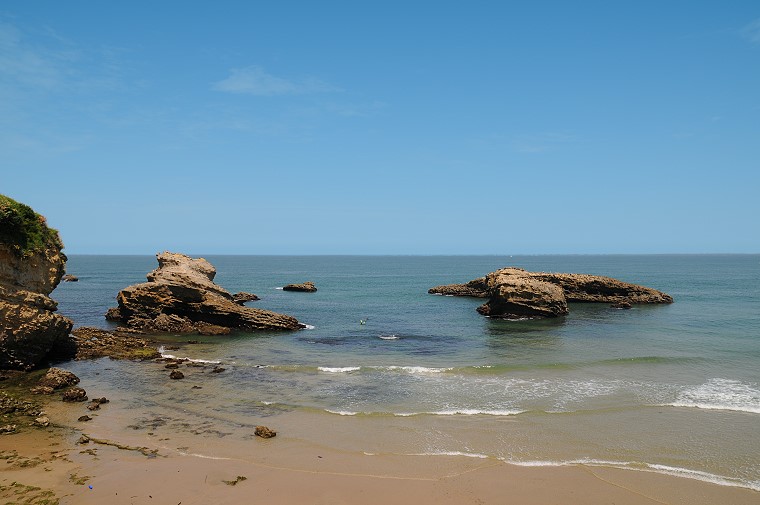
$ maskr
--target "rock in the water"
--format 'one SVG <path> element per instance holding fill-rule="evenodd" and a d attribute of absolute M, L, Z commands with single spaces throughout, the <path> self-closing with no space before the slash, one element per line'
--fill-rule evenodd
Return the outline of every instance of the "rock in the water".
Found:
<path fill-rule="evenodd" d="M 255 427 L 254 435 L 255 435 L 265 439 L 274 437 L 276 436 L 276 432 L 265 426 L 259 426 Z"/>
<path fill-rule="evenodd" d="M 118 322 L 122 320 L 122 317 L 118 307 L 111 307 L 106 311 L 105 315 L 105 319 L 110 321 L 114 321 Z"/>
<path fill-rule="evenodd" d="M 79 387 L 74 387 L 65 391 L 62 396 L 62 400 L 66 402 L 82 402 L 87 400 L 87 395 L 85 390 Z"/>
<path fill-rule="evenodd" d="M 301 284 L 289 284 L 283 287 L 283 290 L 287 291 L 310 292 L 315 292 L 318 290 L 312 281 L 308 281 Z"/>
<path fill-rule="evenodd" d="M 148 282 L 127 287 L 117 295 L 119 321 L 140 332 L 168 331 L 174 333 L 197 331 L 212 334 L 223 333 L 217 327 L 251 330 L 294 330 L 304 328 L 295 318 L 265 310 L 241 306 L 233 301 L 232 295 L 213 282 L 216 272 L 213 266 L 204 259 L 195 259 L 182 254 L 166 252 L 157 255 L 159 267 L 147 275 Z"/>
<path fill-rule="evenodd" d="M 672 297 L 659 291 L 642 286 L 623 282 L 609 277 L 581 274 L 529 272 L 519 268 L 509 267 L 490 273 L 484 278 L 476 279 L 466 284 L 432 287 L 430 293 L 460 296 L 482 296 L 482 292 L 490 300 L 477 309 L 480 314 L 498 318 L 519 318 L 552 317 L 560 316 L 568 313 L 567 302 L 593 302 L 610 303 L 619 308 L 628 308 L 633 304 L 665 304 L 674 302 Z"/>
<path fill-rule="evenodd" d="M 529 278 L 505 276 L 497 271 L 488 275 L 486 279 L 491 297 L 488 302 L 477 308 L 478 312 L 489 317 L 500 318 L 521 318 L 554 317 L 567 314 L 568 310 L 566 299 L 561 288 L 553 284 Z"/>
<path fill-rule="evenodd" d="M 84 445 L 82 444 L 87 444 L 90 442 L 90 438 L 85 435 L 82 435 L 77 442 L 77 444 Z M 85 417 L 90 417 L 88 416 L 82 416 Z"/>
<path fill-rule="evenodd" d="M 257 301 L 261 299 L 258 296 L 254 294 L 246 292 L 239 292 L 232 295 L 234 302 L 240 304 L 238 305 L 243 305 L 247 302 L 252 301 Z"/>
<path fill-rule="evenodd" d="M 182 379 L 184 378 L 184 374 L 181 371 L 177 370 L 173 370 L 170 374 L 170 379 L 177 380 Z"/>
<path fill-rule="evenodd" d="M 464 284 L 453 284 L 437 286 L 429 289 L 428 294 L 435 294 L 453 296 L 462 296 L 482 298 L 486 298 L 490 295 L 486 283 L 486 278 L 482 277 L 468 282 Z"/>
<path fill-rule="evenodd" d="M 80 382 L 80 380 L 74 373 L 58 368 L 54 367 L 49 369 L 45 375 L 39 380 L 38 385 L 41 387 L 48 387 L 55 390 L 74 386 Z"/>
<path fill-rule="evenodd" d="M 78 277 L 75 276 L 70 274 L 67 274 L 62 277 L 62 281 L 67 282 L 77 282 L 79 281 Z"/>
<path fill-rule="evenodd" d="M 91 411 L 100 410 L 100 404 L 97 400 L 93 400 L 87 407 L 87 409 Z"/>
<path fill-rule="evenodd" d="M 78 421 L 82 422 L 86 422 L 92 420 L 92 419 L 93 418 L 88 415 L 83 415 L 78 418 Z M 89 441 L 89 438 L 86 440 Z M 86 443 L 85 441 L 84 443 Z"/>
<path fill-rule="evenodd" d="M 65 271 L 66 256 L 62 252 L 63 245 L 56 231 L 47 227 L 45 219 L 30 208 L 0 194 L 0 369 L 11 369 L 28 370 L 41 363 L 58 339 L 65 338 L 72 326 L 72 321 L 56 313 L 57 303 L 48 296 L 59 283 Z"/>

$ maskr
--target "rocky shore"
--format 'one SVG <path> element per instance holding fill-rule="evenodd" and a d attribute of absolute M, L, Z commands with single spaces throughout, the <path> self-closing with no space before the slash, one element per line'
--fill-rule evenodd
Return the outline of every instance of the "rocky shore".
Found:
<path fill-rule="evenodd" d="M 583 274 L 561 273 L 529 272 L 520 268 L 508 267 L 490 273 L 484 277 L 476 279 L 465 284 L 456 284 L 437 286 L 429 289 L 427 293 L 455 296 L 466 296 L 490 299 L 476 310 L 481 314 L 490 317 L 507 319 L 556 317 L 568 314 L 568 302 L 599 303 L 606 303 L 618 308 L 628 308 L 637 304 L 668 304 L 674 302 L 671 296 L 654 289 L 624 282 L 608 277 Z"/>
<path fill-rule="evenodd" d="M 63 245 L 56 230 L 48 227 L 44 217 L 36 213 L 29 207 L 0 194 L 0 369 L 29 370 L 41 363 L 57 342 L 68 335 L 72 327 L 72 321 L 56 312 L 58 304 L 48 296 L 59 283 L 65 272 L 66 256 L 62 253 Z"/>

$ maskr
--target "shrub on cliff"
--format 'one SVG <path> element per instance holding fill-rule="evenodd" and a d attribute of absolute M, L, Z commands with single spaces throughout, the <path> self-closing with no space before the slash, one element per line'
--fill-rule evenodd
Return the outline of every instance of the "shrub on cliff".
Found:
<path fill-rule="evenodd" d="M 0 193 L 0 244 L 5 244 L 20 255 L 25 255 L 42 250 L 53 245 L 60 249 L 63 245 L 58 234 L 57 230 L 48 227 L 45 218 L 37 213 L 30 207 L 14 200 Z"/>

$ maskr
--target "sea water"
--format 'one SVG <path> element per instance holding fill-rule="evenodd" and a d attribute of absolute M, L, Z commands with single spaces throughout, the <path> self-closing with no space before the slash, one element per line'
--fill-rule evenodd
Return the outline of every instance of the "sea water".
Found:
<path fill-rule="evenodd" d="M 301 331 L 241 333 L 219 337 L 162 336 L 164 354 L 220 364 L 226 371 L 216 374 L 189 368 L 184 381 L 168 381 L 163 365 L 116 362 L 108 359 L 64 364 L 92 388 L 120 399 L 130 415 L 115 429 L 185 431 L 207 441 L 197 450 L 211 457 L 235 457 L 244 433 L 265 421 L 286 437 L 365 454 L 441 454 L 500 459 L 521 465 L 602 465 L 673 474 L 760 490 L 760 255 L 754 255 L 595 256 L 207 256 L 217 270 L 216 282 L 230 291 L 252 291 L 262 299 L 246 305 L 290 314 L 309 326 Z M 617 310 L 605 304 L 570 304 L 570 315 L 556 319 L 509 321 L 486 319 L 474 310 L 484 300 L 428 295 L 428 287 L 465 282 L 507 265 L 535 271 L 590 273 L 653 287 L 672 295 L 676 303 Z M 59 311 L 81 326 L 113 327 L 102 317 L 122 288 L 141 281 L 157 264 L 152 256 L 70 256 L 67 268 L 80 282 L 61 284 L 52 295 L 59 303 Z M 283 292 L 282 285 L 310 280 L 319 287 L 316 293 Z"/>

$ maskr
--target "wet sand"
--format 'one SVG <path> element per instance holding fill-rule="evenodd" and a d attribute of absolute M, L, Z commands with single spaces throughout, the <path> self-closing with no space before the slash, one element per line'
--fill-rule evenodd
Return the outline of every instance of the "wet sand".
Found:
<path fill-rule="evenodd" d="M 138 451 L 95 443 L 78 445 L 79 431 L 71 427 L 48 428 L 0 437 L 0 447 L 5 455 L 16 453 L 0 465 L 0 502 L 20 502 L 35 495 L 41 498 L 34 503 L 55 503 L 41 501 L 49 490 L 64 504 L 242 504 L 255 503 L 278 504 L 385 504 L 389 503 L 442 504 L 631 504 L 760 504 L 760 493 L 746 489 L 715 485 L 710 483 L 658 474 L 578 465 L 567 467 L 519 467 L 496 460 L 449 456 L 417 456 L 367 455 L 330 449 L 282 435 L 269 440 L 253 439 L 240 448 L 241 458 L 214 458 L 185 455 L 160 448 L 160 441 L 147 449 L 158 449 L 157 457 L 149 457 Z M 38 492 L 23 488 L 19 484 L 41 488 Z"/>

